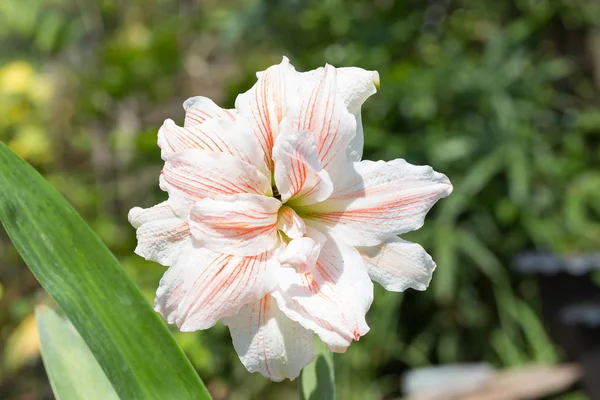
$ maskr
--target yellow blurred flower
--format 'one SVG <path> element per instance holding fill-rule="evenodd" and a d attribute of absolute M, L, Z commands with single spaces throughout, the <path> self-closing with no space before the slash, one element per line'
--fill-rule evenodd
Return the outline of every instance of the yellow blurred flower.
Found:
<path fill-rule="evenodd" d="M 21 126 L 15 138 L 8 143 L 10 148 L 26 160 L 33 161 L 37 163 L 43 163 L 51 160 L 50 141 L 47 135 L 37 126 Z"/>
<path fill-rule="evenodd" d="M 7 94 L 23 94 L 28 92 L 35 75 L 35 71 L 31 65 L 23 61 L 15 61 L 0 69 L 0 92 Z"/>

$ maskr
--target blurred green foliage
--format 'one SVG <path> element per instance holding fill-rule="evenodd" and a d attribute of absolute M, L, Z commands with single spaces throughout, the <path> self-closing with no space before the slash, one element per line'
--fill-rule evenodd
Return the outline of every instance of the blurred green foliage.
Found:
<path fill-rule="evenodd" d="M 410 367 L 438 363 L 485 360 L 501 368 L 531 362 L 555 362 L 562 357 L 542 330 L 536 285 L 517 276 L 511 268 L 513 257 L 525 249 L 563 253 L 597 250 L 600 245 L 600 2 L 593 0 L 402 0 L 253 0 L 249 1 L 137 0 L 132 1 L 10 0 L 0 3 L 0 138 L 35 166 L 55 185 L 104 239 L 151 300 L 163 269 L 134 255 L 135 238 L 125 216 L 132 206 L 150 206 L 165 198 L 156 185 L 161 162 L 156 140 L 157 129 L 166 117 L 182 122 L 182 101 L 193 95 L 205 95 L 230 108 L 237 94 L 252 86 L 255 72 L 277 62 L 286 54 L 300 71 L 328 62 L 337 66 L 357 66 L 381 72 L 381 91 L 362 108 L 367 159 L 406 158 L 410 163 L 431 165 L 449 176 L 455 187 L 454 193 L 435 207 L 422 230 L 406 236 L 423 244 L 439 265 L 427 292 L 387 293 L 379 288 L 368 318 L 372 331 L 344 355 L 336 357 L 338 394 L 342 399 L 375 399 L 399 393 L 401 373 Z M 205 332 L 175 335 L 216 398 L 295 398 L 295 384 L 273 384 L 257 375 L 249 375 L 237 360 L 224 325 Z M 0 242 L 0 339 L 5 347 L 42 294 L 5 237 Z M 15 382 L 14 368 L 3 366 L 0 389 L 11 396 L 45 387 Z M 44 374 L 30 371 L 29 381 L 44 380 Z"/>

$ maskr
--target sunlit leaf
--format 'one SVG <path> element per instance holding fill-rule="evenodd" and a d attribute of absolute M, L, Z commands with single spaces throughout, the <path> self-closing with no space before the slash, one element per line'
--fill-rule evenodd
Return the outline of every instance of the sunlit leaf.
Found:
<path fill-rule="evenodd" d="M 46 306 L 39 306 L 36 310 L 36 318 L 41 344 L 42 357 L 55 397 L 59 400 L 76 400 L 80 399 L 93 400 L 118 400 L 119 398 L 104 372 L 79 334 L 67 319 L 58 315 L 55 311 Z"/>
<path fill-rule="evenodd" d="M 0 143 L 0 220 L 26 263 L 44 288 L 64 311 L 93 353 L 121 399 L 203 399 L 210 398 L 202 382 L 162 321 L 107 248 L 76 212 L 41 175 L 4 145 Z"/>

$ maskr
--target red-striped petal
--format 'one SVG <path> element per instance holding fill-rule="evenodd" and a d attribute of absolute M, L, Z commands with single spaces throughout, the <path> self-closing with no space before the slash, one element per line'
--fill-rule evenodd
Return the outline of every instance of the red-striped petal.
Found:
<path fill-rule="evenodd" d="M 387 238 L 421 228 L 425 215 L 438 200 L 451 194 L 452 186 L 446 176 L 436 172 L 429 166 L 414 166 L 401 159 L 388 162 L 380 162 L 363 161 L 355 164 L 354 170 L 347 173 L 345 182 L 339 183 L 334 192 L 326 201 L 302 212 L 307 218 L 330 227 L 339 237 L 356 246 L 375 246 Z"/>
<path fill-rule="evenodd" d="M 252 194 L 236 194 L 238 195 L 221 196 L 211 199 L 204 199 L 197 201 L 191 209 L 189 219 L 190 228 L 193 235 L 199 243 L 214 251 L 241 256 L 252 256 L 274 248 L 278 244 L 277 223 L 278 212 L 281 202 L 275 198 Z"/>
<path fill-rule="evenodd" d="M 351 342 L 358 339 L 370 330 L 364 319 L 373 298 L 373 285 L 363 264 L 363 260 L 354 248 L 338 242 L 329 237 L 321 251 L 316 266 L 308 273 L 299 273 L 291 268 L 279 268 L 278 287 L 272 294 L 276 299 L 281 310 L 290 318 L 318 334 L 332 351 L 344 352 Z"/>
<path fill-rule="evenodd" d="M 250 372 L 259 372 L 264 376 L 274 381 L 281 381 L 287 378 L 291 380 L 295 379 L 303 368 L 312 362 L 316 356 L 312 340 L 314 333 L 304 328 L 299 324 L 291 320 L 283 313 L 279 309 L 275 300 L 269 294 L 261 299 L 243 307 L 236 316 L 224 319 L 224 323 L 229 326 L 234 346 L 241 361 Z"/>
<path fill-rule="evenodd" d="M 271 195 L 271 188 L 269 179 L 254 166 L 226 153 L 220 153 L 203 150 L 187 150 L 169 157 L 161 174 L 160 181 L 161 188 L 169 193 L 169 203 L 177 215 L 186 219 L 190 208 L 196 201 L 206 198 L 213 198 L 217 196 L 245 193 L 267 195 Z"/>
<path fill-rule="evenodd" d="M 279 265 L 273 252 L 265 252 L 253 257 L 240 257 L 212 252 L 205 248 L 194 248 L 183 253 L 161 279 L 155 302 L 155 309 L 170 323 L 176 323 L 181 331 L 192 331 L 209 328 L 222 318 L 234 316 L 244 305 L 261 299 L 276 286 L 276 271 Z"/>

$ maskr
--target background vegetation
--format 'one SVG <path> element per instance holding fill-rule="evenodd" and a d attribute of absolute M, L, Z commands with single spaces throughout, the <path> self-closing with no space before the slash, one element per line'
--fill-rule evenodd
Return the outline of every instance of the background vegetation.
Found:
<path fill-rule="evenodd" d="M 372 332 L 337 358 L 338 392 L 341 399 L 377 399 L 400 394 L 400 375 L 410 368 L 429 364 L 486 361 L 501 369 L 533 362 L 554 363 L 565 358 L 544 332 L 536 284 L 514 272 L 514 258 L 526 250 L 570 254 L 598 250 L 600 242 L 600 2 L 594 0 L 252 0 L 248 1 L 186 0 L 6 0 L 0 2 L 0 138 L 44 174 L 94 228 L 151 300 L 164 268 L 134 255 L 135 234 L 125 218 L 130 207 L 154 205 L 166 197 L 157 187 L 161 161 L 155 138 L 163 119 L 183 120 L 182 102 L 192 95 L 206 95 L 226 107 L 255 81 L 254 73 L 288 56 L 298 70 L 312 69 L 326 62 L 339 66 L 357 66 L 381 72 L 381 91 L 363 107 L 367 159 L 405 158 L 414 164 L 428 164 L 448 175 L 456 187 L 453 195 L 434 208 L 423 229 L 407 237 L 423 244 L 439 264 L 428 292 L 386 293 L 379 286 L 368 319 Z M 2 231 L 0 232 L 0 397 L 10 399 L 52 398 L 38 354 L 38 340 L 32 315 L 35 304 L 49 301 Z M 238 361 L 225 326 L 220 325 L 206 332 L 175 335 L 216 399 L 295 398 L 294 383 L 274 384 L 255 374 L 250 376 Z"/>

